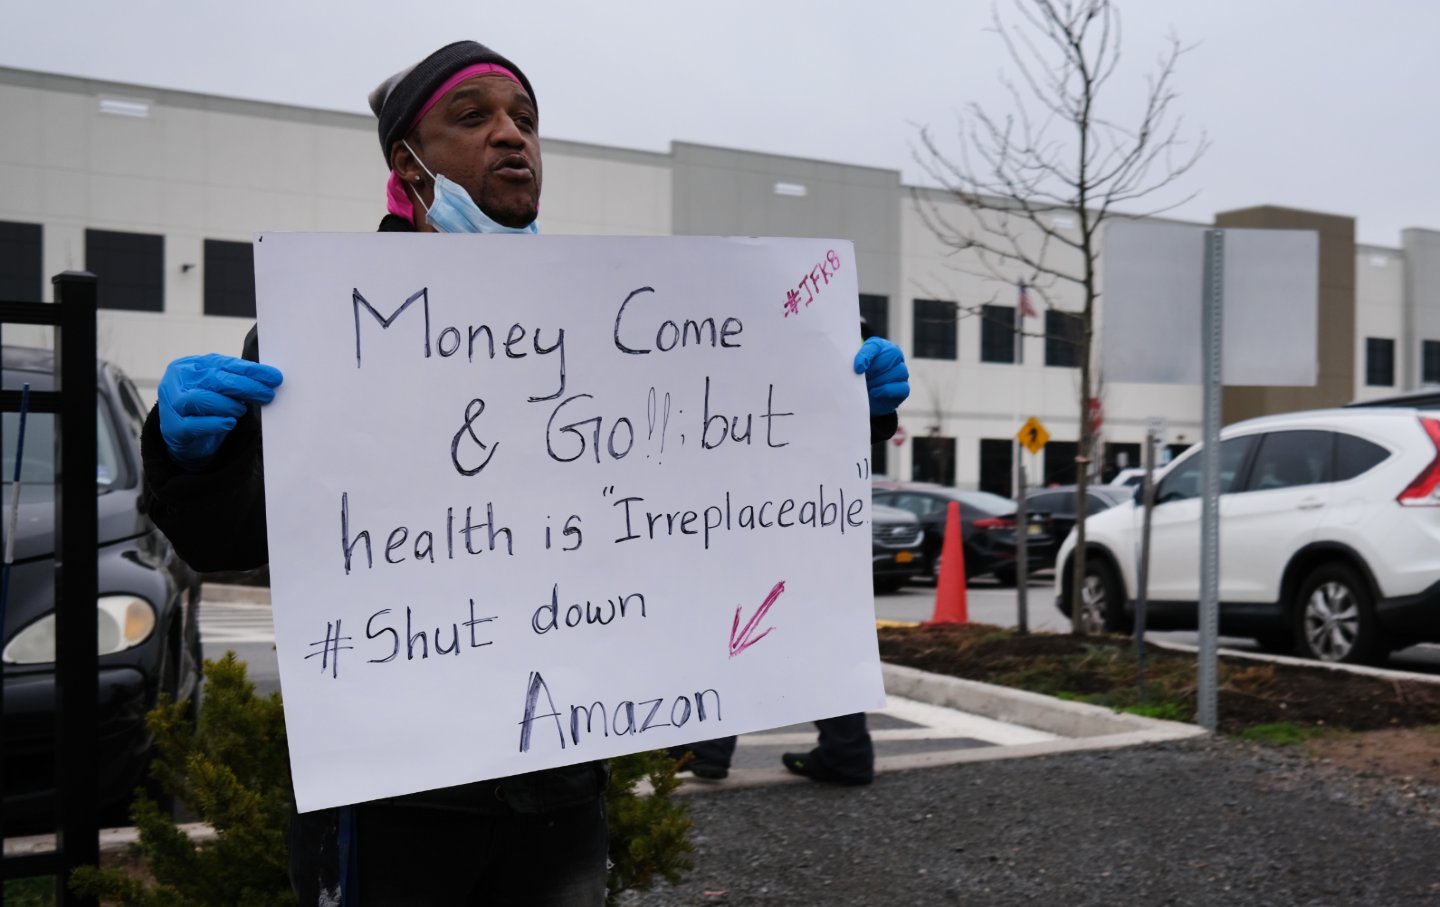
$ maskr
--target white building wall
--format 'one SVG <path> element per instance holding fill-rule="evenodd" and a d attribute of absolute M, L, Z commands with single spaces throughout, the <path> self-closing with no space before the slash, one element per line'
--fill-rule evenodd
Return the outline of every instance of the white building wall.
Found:
<path fill-rule="evenodd" d="M 1356 246 L 1356 277 L 1355 382 L 1354 396 L 1358 401 L 1388 396 L 1407 389 L 1403 366 L 1406 342 L 1413 343 L 1415 347 L 1412 355 L 1419 357 L 1419 339 L 1405 337 L 1404 306 L 1405 262 L 1402 253 L 1396 249 L 1371 246 Z M 1391 339 L 1395 341 L 1395 387 L 1369 387 L 1366 373 L 1367 337 Z"/>

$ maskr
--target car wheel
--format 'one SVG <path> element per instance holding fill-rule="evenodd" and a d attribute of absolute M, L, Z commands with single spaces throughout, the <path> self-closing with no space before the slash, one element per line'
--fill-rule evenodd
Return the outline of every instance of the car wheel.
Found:
<path fill-rule="evenodd" d="M 1093 635 L 1108 632 L 1124 632 L 1126 622 L 1120 584 L 1108 564 L 1094 559 L 1088 559 L 1085 568 L 1085 575 L 1080 597 L 1080 622 L 1084 633 Z"/>
<path fill-rule="evenodd" d="M 1383 659 L 1386 654 L 1375 619 L 1370 591 L 1354 569 L 1343 564 L 1329 564 L 1315 569 L 1300 586 L 1294 607 L 1296 649 L 1301 656 L 1329 662 L 1372 663 Z"/>
<path fill-rule="evenodd" d="M 879 594 L 892 594 L 898 591 L 904 586 L 907 581 L 905 577 L 885 577 L 881 578 L 874 578 L 873 583 L 875 592 Z"/>
<path fill-rule="evenodd" d="M 1013 587 L 1017 585 L 1018 581 L 1017 571 L 1012 568 L 1004 568 L 994 572 L 994 577 L 1002 587 Z"/>

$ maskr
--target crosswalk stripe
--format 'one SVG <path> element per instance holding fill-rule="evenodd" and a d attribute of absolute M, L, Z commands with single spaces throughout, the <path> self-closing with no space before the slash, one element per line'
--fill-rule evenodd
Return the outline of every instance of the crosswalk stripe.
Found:
<path fill-rule="evenodd" d="M 204 602 L 200 610 L 200 625 L 202 641 L 207 644 L 275 643 L 270 606 L 244 603 L 226 603 Z"/>

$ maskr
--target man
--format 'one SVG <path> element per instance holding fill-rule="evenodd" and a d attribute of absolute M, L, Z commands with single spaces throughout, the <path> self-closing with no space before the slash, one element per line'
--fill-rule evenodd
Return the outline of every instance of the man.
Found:
<path fill-rule="evenodd" d="M 289 835 L 291 877 L 302 905 L 464 904 L 598 907 L 604 902 L 608 843 L 603 798 L 607 769 L 602 763 L 587 763 L 296 816 Z M 536 93 L 519 67 L 477 42 L 450 43 L 382 84 L 370 96 L 390 177 L 381 232 L 535 232 L 542 180 Z M 260 361 L 257 334 L 252 328 L 241 359 L 215 354 L 178 359 L 167 370 L 142 439 L 151 515 L 189 562 L 199 570 L 248 569 L 268 561 L 259 407 L 271 401 L 282 375 Z M 868 350 L 894 379 L 898 350 Z M 875 392 L 891 398 L 909 392 L 903 375 Z"/>

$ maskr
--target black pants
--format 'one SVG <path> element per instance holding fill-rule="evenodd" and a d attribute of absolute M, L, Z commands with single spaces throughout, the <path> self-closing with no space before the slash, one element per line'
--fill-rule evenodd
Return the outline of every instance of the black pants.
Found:
<path fill-rule="evenodd" d="M 461 905 L 465 907 L 602 907 L 606 894 L 608 835 L 603 796 L 574 807 L 537 813 L 490 813 L 379 802 L 354 807 L 357 855 L 349 874 L 360 897 L 344 896 L 343 907 L 407 907 L 411 905 Z M 295 817 L 290 836 L 291 875 L 301 907 L 334 903 L 323 899 L 334 872 L 334 816 L 337 811 Z"/>
<path fill-rule="evenodd" d="M 835 772 L 850 779 L 869 781 L 874 778 L 874 748 L 868 729 L 866 716 L 863 712 L 815 721 L 819 734 L 818 745 L 809 755 Z M 695 761 L 729 768 L 738 741 L 734 736 L 698 742 L 673 749 L 681 753 L 687 750 L 693 752 Z"/>

